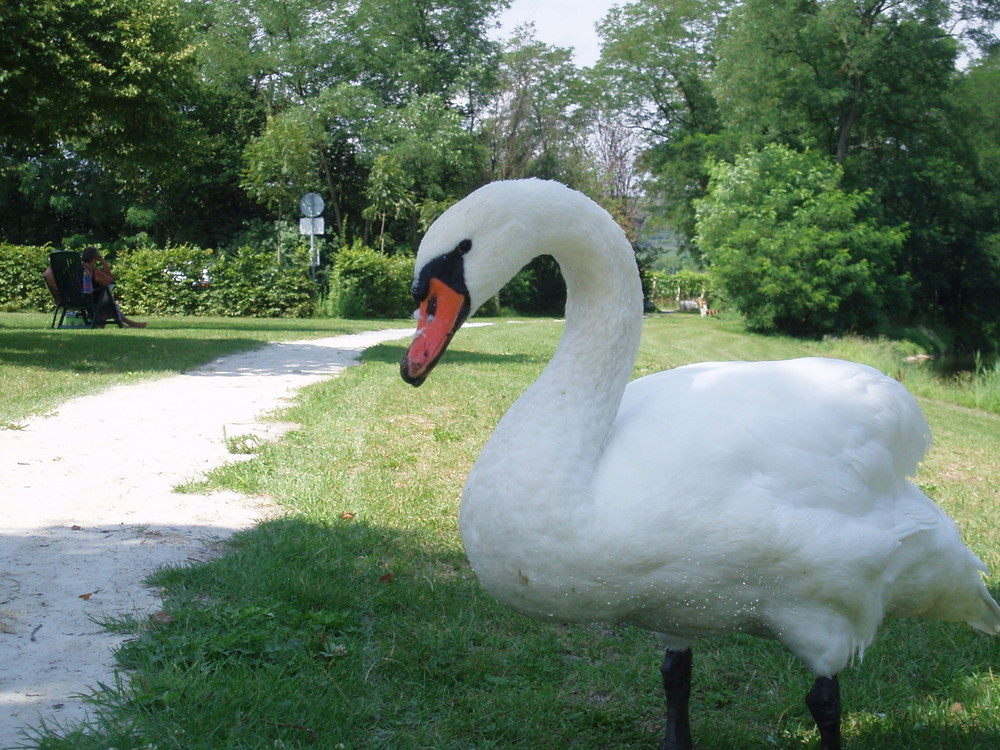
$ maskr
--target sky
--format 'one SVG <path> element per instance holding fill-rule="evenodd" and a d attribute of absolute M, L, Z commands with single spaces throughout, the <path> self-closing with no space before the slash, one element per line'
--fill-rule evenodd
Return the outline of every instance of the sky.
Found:
<path fill-rule="evenodd" d="M 498 16 L 502 28 L 494 32 L 494 38 L 507 38 L 518 24 L 534 22 L 537 40 L 550 45 L 573 48 L 576 66 L 581 67 L 591 67 L 598 59 L 600 52 L 599 40 L 594 25 L 603 18 L 613 5 L 621 4 L 624 0 L 512 0 L 510 8 Z"/>

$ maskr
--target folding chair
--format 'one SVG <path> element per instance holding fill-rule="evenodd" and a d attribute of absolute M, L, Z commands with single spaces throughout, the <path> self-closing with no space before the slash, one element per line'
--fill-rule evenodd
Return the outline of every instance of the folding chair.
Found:
<path fill-rule="evenodd" d="M 49 260 L 58 295 L 50 328 L 93 328 L 101 321 L 99 313 L 109 311 L 113 314 L 113 308 L 104 289 L 88 292 L 83 292 L 83 269 L 81 255 L 74 251 L 57 251 L 50 254 Z M 82 325 L 64 325 L 67 317 L 74 317 L 74 313 L 82 321 Z"/>

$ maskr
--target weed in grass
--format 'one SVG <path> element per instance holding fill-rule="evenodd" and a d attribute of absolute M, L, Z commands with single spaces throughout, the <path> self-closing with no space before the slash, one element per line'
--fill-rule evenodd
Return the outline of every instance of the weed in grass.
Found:
<path fill-rule="evenodd" d="M 251 433 L 247 434 L 231 435 L 226 434 L 225 429 L 223 429 L 224 440 L 228 453 L 235 455 L 252 455 L 260 451 L 263 441 L 256 435 Z"/>

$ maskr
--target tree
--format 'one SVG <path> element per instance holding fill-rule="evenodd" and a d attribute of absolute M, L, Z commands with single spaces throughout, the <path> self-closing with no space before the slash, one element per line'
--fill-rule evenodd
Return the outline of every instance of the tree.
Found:
<path fill-rule="evenodd" d="M 659 138 L 668 138 L 677 134 L 714 131 L 717 120 L 717 107 L 707 84 L 714 65 L 714 43 L 719 25 L 732 3 L 725 0 L 702 2 L 695 0 L 653 0 L 614 6 L 598 27 L 602 42 L 602 52 L 596 73 L 613 84 L 606 87 L 608 100 L 630 118 L 630 124 Z"/>
<path fill-rule="evenodd" d="M 600 113 L 595 120 L 594 132 L 590 144 L 590 151 L 596 156 L 596 175 L 599 194 L 594 196 L 621 225 L 633 246 L 637 245 L 645 217 L 640 208 L 640 180 L 637 161 L 639 146 L 639 140 L 635 130 L 615 119 L 608 113 Z"/>
<path fill-rule="evenodd" d="M 517 28 L 505 45 L 498 70 L 495 93 L 481 112 L 481 130 L 488 152 L 484 173 L 492 180 L 538 177 L 558 180 L 576 187 L 587 180 L 585 141 L 592 113 L 582 105 L 587 96 L 585 80 L 573 63 L 571 50 L 547 45 L 535 39 L 533 24 Z"/>
<path fill-rule="evenodd" d="M 323 124 L 312 109 L 306 106 L 291 107 L 270 118 L 263 133 L 249 142 L 244 152 L 245 166 L 241 183 L 249 195 L 280 217 L 296 205 L 301 194 L 318 189 L 320 182 L 320 154 L 326 144 Z"/>
<path fill-rule="evenodd" d="M 617 113 L 616 119 L 646 136 L 641 162 L 651 176 L 648 186 L 662 210 L 664 219 L 686 240 L 694 235 L 693 200 L 703 195 L 708 181 L 704 165 L 708 157 L 726 158 L 730 153 L 718 147 L 716 135 L 719 131 L 718 107 L 709 85 L 715 62 L 715 42 L 720 24 L 733 3 L 729 0 L 653 0 L 615 6 L 598 28 L 603 41 L 601 58 L 595 70 L 596 85 L 604 94 L 604 110 Z"/>
<path fill-rule="evenodd" d="M 0 84 L 5 112 L 0 128 L 0 189 L 7 197 L 0 206 L 0 224 L 6 237 L 33 242 L 138 242 L 147 237 L 163 240 L 213 242 L 232 233 L 253 211 L 236 184 L 240 149 L 231 144 L 246 129 L 228 91 L 212 88 L 199 77 L 187 6 L 168 0 L 102 0 L 53 3 L 31 0 L 2 5 L 0 31 Z"/>
<path fill-rule="evenodd" d="M 748 0 L 733 12 L 717 47 L 718 62 L 712 84 L 725 126 L 740 134 L 743 146 L 759 146 L 768 141 L 824 149 L 844 166 L 850 153 L 865 149 L 892 147 L 894 141 L 911 138 L 928 125 L 928 116 L 940 109 L 953 72 L 959 43 L 945 32 L 949 8 L 935 0 L 908 2 L 897 0 L 832 0 L 817 2 Z"/>
<path fill-rule="evenodd" d="M 294 197 L 312 189 L 325 193 L 339 235 L 352 233 L 368 242 L 372 220 L 395 229 L 412 241 L 419 209 L 468 189 L 477 158 L 464 118 L 471 104 L 466 95 L 485 79 L 494 45 L 485 38 L 486 21 L 501 3 L 472 0 L 457 3 L 423 0 L 418 2 L 322 4 L 316 0 L 298 0 L 286 4 L 270 0 L 253 0 L 257 13 L 237 15 L 243 36 L 261 40 L 243 57 L 222 31 L 213 32 L 214 68 L 231 78 L 240 75 L 266 102 L 266 128 L 247 143 L 242 184 L 256 200 L 264 202 L 272 212 L 293 204 Z M 324 64 L 316 66 L 313 45 L 328 46 L 334 37 L 337 43 Z M 241 4 L 229 4 L 230 14 L 238 13 Z"/>
<path fill-rule="evenodd" d="M 364 218 L 380 220 L 380 235 L 384 234 L 387 217 L 402 220 L 395 236 L 413 247 L 418 243 L 418 230 L 425 229 L 445 205 L 450 205 L 479 184 L 481 158 L 475 136 L 464 128 L 460 113 L 446 106 L 438 95 L 414 96 L 403 107 L 385 110 L 369 124 L 365 134 L 366 149 L 372 156 L 365 193 L 368 203 Z"/>
<path fill-rule="evenodd" d="M 909 193 L 919 195 L 923 202 L 914 206 L 917 235 L 908 244 L 911 272 L 921 280 L 917 298 L 921 308 L 950 327 L 958 350 L 994 353 L 1000 352 L 1000 108 L 1000 56 L 996 53 L 971 66 L 953 89 L 953 111 L 946 136 L 936 152 L 937 161 L 927 163 L 910 184 Z"/>
<path fill-rule="evenodd" d="M 341 41 L 352 56 L 351 75 L 352 81 L 369 89 L 388 105 L 400 105 L 413 97 L 437 94 L 447 101 L 462 88 L 475 90 L 492 76 L 491 66 L 483 63 L 496 55 L 496 44 L 487 37 L 491 19 L 509 4 L 508 0 L 465 0 L 447 2 L 443 0 L 358 0 L 349 14 L 348 36 Z"/>
<path fill-rule="evenodd" d="M 834 162 L 814 152 L 798 153 L 784 146 L 772 145 L 738 156 L 734 163 L 718 162 L 711 168 L 711 183 L 707 196 L 696 203 L 698 243 L 726 297 L 746 318 L 751 329 L 805 335 L 872 329 L 886 309 L 897 303 L 903 291 L 892 281 L 891 268 L 905 236 L 902 228 L 881 228 L 861 218 L 868 196 L 842 191 L 838 186 L 842 170 Z"/>
<path fill-rule="evenodd" d="M 61 142 L 77 136 L 98 136 L 113 140 L 117 148 L 132 149 L 157 142 L 149 127 L 165 114 L 164 98 L 176 83 L 190 74 L 193 61 L 176 6 L 169 0 L 26 0 L 0 4 L 0 100 L 5 114 L 0 123 L 0 144 L 34 151 L 51 149 Z"/>

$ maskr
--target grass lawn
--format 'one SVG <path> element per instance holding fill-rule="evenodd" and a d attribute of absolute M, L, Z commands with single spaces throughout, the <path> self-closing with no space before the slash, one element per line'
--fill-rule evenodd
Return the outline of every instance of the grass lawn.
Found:
<path fill-rule="evenodd" d="M 501 414 L 543 368 L 562 330 L 556 321 L 499 321 L 493 326 L 463 330 L 428 383 L 414 391 L 397 376 L 402 344 L 383 344 L 367 351 L 362 365 L 331 381 L 307 388 L 282 418 L 302 425 L 279 442 L 262 446 L 256 458 L 217 470 L 205 484 L 270 495 L 288 514 L 238 535 L 216 561 L 156 573 L 172 622 L 116 621 L 105 624 L 135 636 L 117 654 L 125 671 L 118 682 L 93 697 L 102 708 L 97 724 L 84 731 L 40 734 L 37 747 L 69 749 L 198 748 L 575 749 L 659 748 L 663 713 L 658 667 L 661 656 L 651 636 L 631 628 L 540 624 L 509 611 L 483 592 L 466 564 L 457 532 L 458 501 L 466 472 Z M 1000 574 L 1000 414 L 961 405 L 979 384 L 945 385 L 902 360 L 905 347 L 850 339 L 820 342 L 749 336 L 728 322 L 674 315 L 648 318 L 636 375 L 706 359 L 768 359 L 824 353 L 874 363 L 905 380 L 921 398 L 937 442 L 917 480 L 956 519 L 973 550 Z M 961 624 L 893 620 L 863 659 L 842 674 L 846 745 L 867 750 L 1000 749 L 1000 643 Z M 777 643 L 736 636 L 697 644 L 692 705 L 693 728 L 698 748 L 807 748 L 818 740 L 802 699 L 813 679 Z M 263 339 L 326 334 L 225 320 L 225 330 L 171 328 L 158 320 L 148 330 L 85 334 L 169 347 L 175 359 L 142 355 L 141 376 L 176 370 L 188 352 L 171 339 L 245 348 Z M 23 362 L 48 377 L 45 353 L 57 335 L 34 332 L 35 352 Z M 134 376 L 124 367 L 102 374 L 111 383 Z M 2 316 L 0 343 L 15 336 Z M 1000 597 L 1000 575 L 989 579 L 991 592 Z"/>
<path fill-rule="evenodd" d="M 179 373 L 223 355 L 250 350 L 269 342 L 333 336 L 378 328 L 408 327 L 413 321 L 373 321 L 253 319 L 177 317 L 143 318 L 151 323 L 147 329 L 121 329 L 111 326 L 101 330 L 50 330 L 51 315 L 30 313 L 0 313 L 0 428 L 15 428 L 25 416 L 46 412 L 68 398 L 95 392 L 112 385 Z"/>

